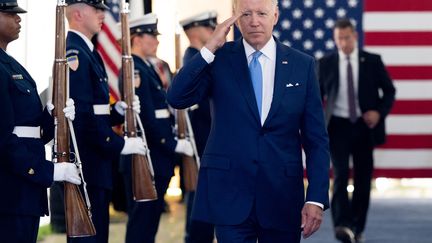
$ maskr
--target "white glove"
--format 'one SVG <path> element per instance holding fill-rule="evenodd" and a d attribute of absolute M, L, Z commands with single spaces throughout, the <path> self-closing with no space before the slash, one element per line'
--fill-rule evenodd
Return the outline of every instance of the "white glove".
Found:
<path fill-rule="evenodd" d="M 74 100 L 70 98 L 66 101 L 66 105 L 63 111 L 65 115 L 65 117 L 72 121 L 74 120 L 75 116 L 75 111 Z M 55 107 L 52 103 L 51 101 L 48 101 L 46 106 L 48 111 L 51 116 L 53 111 Z"/>
<path fill-rule="evenodd" d="M 175 152 L 183 154 L 189 156 L 193 156 L 194 154 L 193 150 L 192 145 L 189 140 L 183 139 L 179 139 L 177 142 L 176 149 L 175 147 Z"/>
<path fill-rule="evenodd" d="M 128 138 L 126 136 L 124 146 L 121 152 L 122 155 L 135 154 L 139 154 L 144 155 L 146 154 L 146 150 L 145 145 L 142 139 L 138 137 L 134 137 Z"/>
<path fill-rule="evenodd" d="M 47 102 L 46 106 L 47 110 L 52 117 L 52 112 L 54 109 L 55 108 L 54 105 L 53 105 L 51 100 Z"/>
<path fill-rule="evenodd" d="M 132 109 L 136 112 L 134 113 L 140 114 L 140 101 L 138 96 L 136 95 L 134 95 L 133 103 L 132 105 Z"/>
<path fill-rule="evenodd" d="M 66 106 L 63 110 L 64 113 L 66 118 L 67 118 L 71 121 L 73 121 L 75 118 L 75 111 L 74 100 L 70 98 L 66 101 Z"/>
<path fill-rule="evenodd" d="M 126 103 L 127 102 L 122 101 L 118 101 L 114 106 L 114 107 L 119 114 L 123 116 L 125 115 L 125 112 L 128 107 Z M 132 109 L 138 114 L 140 113 L 140 104 L 139 97 L 136 95 L 134 95 L 134 97 L 132 105 Z"/>
<path fill-rule="evenodd" d="M 53 178 L 54 176 L 54 181 L 65 181 L 78 185 L 82 184 L 81 183 L 81 179 L 79 175 L 79 171 L 75 164 L 71 163 L 62 162 L 60 163 L 55 163 L 54 166 L 54 173 Z"/>

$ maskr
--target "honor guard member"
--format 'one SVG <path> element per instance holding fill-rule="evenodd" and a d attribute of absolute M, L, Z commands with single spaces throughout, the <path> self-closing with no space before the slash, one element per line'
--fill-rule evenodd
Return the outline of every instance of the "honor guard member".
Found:
<path fill-rule="evenodd" d="M 183 59 L 184 64 L 188 63 L 191 58 L 204 46 L 211 36 L 217 24 L 217 12 L 213 11 L 207 11 L 180 21 L 184 31 L 188 38 L 190 43 L 189 47 L 186 50 Z M 199 157 L 202 156 L 210 130 L 211 123 L 209 99 L 203 99 L 201 102 L 191 107 L 189 112 Z M 186 224 L 185 243 L 192 243 L 196 242 L 203 243 L 212 243 L 214 236 L 214 226 L 206 222 L 191 219 L 190 215 L 192 210 L 195 192 L 189 192 L 187 198 Z"/>
<path fill-rule="evenodd" d="M 2 117 L 0 121 L 0 190 L 5 196 L 0 202 L 0 228 L 1 242 L 16 242 L 23 243 L 36 242 L 40 217 L 48 214 L 47 189 L 54 181 L 66 181 L 79 185 L 81 181 L 77 167 L 71 163 L 61 163 L 55 164 L 45 159 L 45 144 L 53 138 L 54 132 L 54 121 L 50 114 L 54 108 L 52 104 L 43 110 L 35 82 L 27 71 L 11 56 L 6 51 L 8 44 L 19 37 L 21 19 L 18 14 L 27 13 L 23 8 L 19 7 L 16 0 L 0 0 L 0 101 L 2 105 Z M 73 120 L 75 114 L 73 100 L 69 100 L 66 107 L 63 111 L 66 117 Z"/>
<path fill-rule="evenodd" d="M 104 11 L 108 9 L 102 0 L 66 0 L 67 5 L 66 14 L 70 29 L 67 35 L 66 46 L 66 55 L 70 70 L 70 95 L 75 100 L 76 112 L 76 118 L 74 122 L 79 151 L 83 162 L 83 169 L 87 183 L 87 188 L 92 208 L 92 217 L 96 230 L 96 236 L 79 238 L 69 238 L 68 242 L 90 242 L 107 243 L 109 226 L 109 205 L 111 197 L 112 183 L 112 159 L 121 155 L 134 153 L 145 154 L 144 143 L 141 138 L 124 138 L 114 133 L 112 126 L 124 122 L 123 116 L 127 105 L 121 101 L 110 107 L 109 102 L 109 90 L 107 76 L 102 59 L 95 48 L 91 41 L 92 37 L 100 31 L 104 18 Z M 134 111 L 139 112 L 139 102 L 136 98 L 133 105 Z"/>
<path fill-rule="evenodd" d="M 177 158 L 176 153 L 180 153 L 189 155 L 193 155 L 193 150 L 189 141 L 182 139 L 176 140 L 172 130 L 174 123 L 173 117 L 169 111 L 166 99 L 166 93 L 163 88 L 161 80 L 151 65 L 146 59 L 151 51 L 152 48 L 158 45 L 157 35 L 159 34 L 157 27 L 157 17 L 153 14 L 147 14 L 136 19 L 130 19 L 130 26 L 132 53 L 135 67 L 135 78 L 136 94 L 140 97 L 142 108 L 140 115 L 144 128 L 154 169 L 155 177 L 155 182 L 158 199 L 153 201 L 141 202 L 136 202 L 132 201 L 132 189 L 130 171 L 130 161 L 123 160 L 123 169 L 126 175 L 125 180 L 127 195 L 129 202 L 127 230 L 126 233 L 126 242 L 129 243 L 139 242 L 144 243 L 153 243 L 157 232 L 160 218 L 164 205 L 164 195 L 167 189 L 170 179 L 174 173 L 174 163 Z"/>

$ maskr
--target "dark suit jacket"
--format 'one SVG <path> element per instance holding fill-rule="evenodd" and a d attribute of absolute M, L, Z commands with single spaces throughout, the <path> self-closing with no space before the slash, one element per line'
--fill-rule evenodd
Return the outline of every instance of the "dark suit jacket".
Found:
<path fill-rule="evenodd" d="M 48 206 L 46 189 L 52 184 L 54 167 L 53 163 L 45 160 L 45 149 L 44 144 L 53 138 L 54 127 L 53 125 L 54 121 L 47 111 L 43 111 L 42 106 L 37 90 L 35 82 L 27 71 L 14 59 L 0 49 L 0 93 L 2 109 L 2 115 L 0 125 L 0 190 L 4 196 L 0 203 L 0 214 L 28 216 L 42 216 L 48 214 Z M 41 139 L 37 138 L 27 138 L 17 137 L 13 132 L 15 126 L 23 126 L 40 127 L 43 131 Z"/>
<path fill-rule="evenodd" d="M 379 122 L 372 132 L 373 137 L 373 141 L 376 146 L 385 142 L 385 118 L 389 113 L 395 98 L 395 89 L 382 61 L 379 55 L 373 54 L 363 51 L 359 51 L 359 74 L 358 95 L 360 108 L 363 113 L 370 110 L 377 110 L 380 114 L 381 118 Z M 333 112 L 334 105 L 337 97 L 339 86 L 339 60 L 338 53 L 335 52 L 319 60 L 319 78 L 322 96 L 324 101 L 325 107 L 326 122 L 328 123 Z M 380 93 L 382 90 L 382 96 Z"/>
<path fill-rule="evenodd" d="M 312 58 L 277 42 L 277 50 L 273 100 L 269 114 L 263 126 L 261 125 L 242 40 L 227 43 L 215 53 L 215 60 L 209 65 L 200 55 L 196 55 L 180 70 L 168 92 L 168 101 L 174 108 L 183 109 L 197 103 L 209 95 L 213 113 L 211 129 L 206 148 L 202 157 L 199 178 L 192 218 L 220 225 L 224 224 L 233 225 L 243 223 L 255 207 L 260 226 L 285 230 L 299 230 L 301 219 L 301 210 L 305 201 L 303 184 L 302 145 L 306 153 L 306 164 L 309 181 L 309 185 L 306 192 L 306 200 L 319 202 L 328 208 L 329 159 L 328 142 L 318 85 L 314 70 L 314 62 Z"/>

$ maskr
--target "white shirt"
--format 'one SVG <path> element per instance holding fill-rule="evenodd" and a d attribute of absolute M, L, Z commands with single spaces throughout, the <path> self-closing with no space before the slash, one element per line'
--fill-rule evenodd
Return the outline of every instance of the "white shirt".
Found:
<path fill-rule="evenodd" d="M 270 39 L 263 48 L 259 50 L 262 54 L 258 59 L 261 65 L 263 78 L 262 76 L 263 83 L 262 88 L 261 120 L 261 125 L 263 125 L 268 115 L 271 105 L 273 99 L 274 83 L 275 72 L 276 52 L 276 44 L 273 38 Z M 253 54 L 256 50 L 243 39 L 244 46 L 247 60 L 249 65 L 252 60 Z"/>
<path fill-rule="evenodd" d="M 274 84 L 275 69 L 276 57 L 276 44 L 273 38 L 270 38 L 266 45 L 260 50 L 263 54 L 258 59 L 262 67 L 263 79 L 262 113 L 261 120 L 261 124 L 263 124 L 268 115 L 270 109 L 273 96 Z M 200 51 L 201 55 L 205 61 L 209 64 L 214 61 L 215 55 L 209 50 L 204 46 Z M 252 55 L 256 50 L 251 46 L 243 39 L 243 42 L 247 59 L 249 64 L 252 59 Z M 322 209 L 325 207 L 322 203 L 312 201 L 308 201 L 305 203 L 312 204 L 318 206 Z"/>
<path fill-rule="evenodd" d="M 93 52 L 94 48 L 94 46 L 90 39 L 82 33 L 78 31 L 73 29 L 69 29 L 69 31 L 75 33 L 81 37 L 85 42 L 91 51 Z"/>
<path fill-rule="evenodd" d="M 275 72 L 276 54 L 276 44 L 273 38 L 270 39 L 263 48 L 259 51 L 263 53 L 258 59 L 261 65 L 263 78 L 262 94 L 261 119 L 261 125 L 263 125 L 268 115 L 271 105 L 273 99 L 274 83 Z M 243 39 L 246 57 L 249 64 L 252 60 L 252 55 L 256 50 Z M 214 54 L 210 52 L 207 48 L 203 47 L 201 50 L 201 54 L 204 59 L 210 64 L 214 59 Z"/>
<path fill-rule="evenodd" d="M 334 107 L 333 114 L 338 117 L 349 118 L 348 90 L 347 66 L 348 64 L 347 55 L 340 51 L 338 52 L 339 56 L 339 88 Z M 352 67 L 354 87 L 356 112 L 357 116 L 361 115 L 361 111 L 359 106 L 358 97 L 359 61 L 358 50 L 356 47 L 350 55 L 349 54 L 349 59 Z"/>

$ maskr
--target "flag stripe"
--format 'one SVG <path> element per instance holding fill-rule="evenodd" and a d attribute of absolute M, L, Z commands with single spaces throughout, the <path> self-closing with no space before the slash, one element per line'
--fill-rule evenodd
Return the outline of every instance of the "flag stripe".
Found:
<path fill-rule="evenodd" d="M 428 80 L 432 79 L 432 65 L 430 66 L 423 65 L 413 66 L 394 65 L 390 65 L 386 67 L 392 78 L 396 80 L 402 80 L 407 79 L 409 80 L 414 79 L 418 81 L 424 80 Z"/>
<path fill-rule="evenodd" d="M 432 114 L 432 100 L 396 100 L 396 101 L 391 111 L 391 114 L 403 114 L 407 115 L 412 114 Z"/>
<path fill-rule="evenodd" d="M 397 100 L 431 100 L 432 98 L 432 79 L 428 80 L 421 81 L 413 80 L 394 80 L 394 84 L 397 90 L 396 97 Z"/>
<path fill-rule="evenodd" d="M 417 115 L 406 115 L 408 114 L 398 115 L 392 114 L 387 117 L 386 123 L 387 127 L 387 134 L 406 134 L 410 135 L 419 134 L 428 134 L 432 135 L 432 114 L 421 115 L 415 114 Z"/>
<path fill-rule="evenodd" d="M 367 32 L 364 34 L 365 38 L 365 45 L 372 46 L 378 46 L 382 45 L 395 46 L 402 45 L 407 46 L 428 45 L 432 45 L 432 32 Z"/>
<path fill-rule="evenodd" d="M 375 163 L 375 168 L 383 168 L 406 169 L 410 168 L 414 169 L 421 168 L 428 168 L 432 169 L 432 150 L 428 149 L 414 149 L 410 150 L 400 149 L 377 149 L 374 151 Z"/>
<path fill-rule="evenodd" d="M 432 169 L 428 168 L 412 169 L 397 169 L 387 168 L 383 169 L 379 168 L 375 168 L 373 174 L 374 178 L 380 177 L 399 178 L 414 178 L 412 177 L 421 178 L 428 178 L 432 177 Z"/>
<path fill-rule="evenodd" d="M 387 65 L 404 65 L 409 66 L 428 65 L 432 65 L 432 47 L 428 46 L 414 46 L 416 47 L 411 46 L 407 47 L 403 46 L 393 46 L 389 47 L 385 46 L 365 46 L 365 49 L 372 52 L 377 53 L 381 55 L 384 63 Z"/>
<path fill-rule="evenodd" d="M 116 48 L 119 53 L 121 53 L 121 48 L 113 34 L 110 30 L 105 23 L 102 26 L 102 28 L 103 32 L 107 35 L 108 39 L 112 42 L 112 45 Z"/>
<path fill-rule="evenodd" d="M 422 13 L 414 12 L 366 12 L 363 16 L 363 27 L 365 32 L 371 31 L 378 32 L 384 32 L 407 31 L 432 31 L 432 25 L 427 23 L 432 23 L 432 12 L 420 12 Z"/>
<path fill-rule="evenodd" d="M 388 135 L 387 136 L 387 142 L 383 145 L 379 146 L 379 148 L 384 149 L 431 149 L 432 147 L 432 135 L 398 135 L 390 134 Z M 430 155 L 432 156 L 432 151 Z M 431 162 L 431 167 L 432 165 L 432 160 Z"/>
<path fill-rule="evenodd" d="M 369 1 L 365 1 L 364 10 L 368 12 L 375 11 L 432 11 L 432 1 L 428 0 L 367 0 Z"/>

